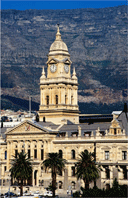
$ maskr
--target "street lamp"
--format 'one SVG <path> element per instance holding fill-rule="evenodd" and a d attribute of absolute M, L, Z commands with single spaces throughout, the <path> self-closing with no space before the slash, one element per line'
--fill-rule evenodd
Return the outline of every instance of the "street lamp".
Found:
<path fill-rule="evenodd" d="M 31 115 L 31 100 L 32 96 L 29 96 L 29 118 Z"/>

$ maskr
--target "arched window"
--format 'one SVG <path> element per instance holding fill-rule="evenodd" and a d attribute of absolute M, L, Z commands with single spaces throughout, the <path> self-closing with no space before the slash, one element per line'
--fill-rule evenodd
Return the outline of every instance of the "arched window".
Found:
<path fill-rule="evenodd" d="M 62 170 L 61 168 L 58 172 L 58 175 L 61 176 L 62 176 Z"/>
<path fill-rule="evenodd" d="M 49 96 L 47 94 L 46 99 L 46 104 L 49 105 Z"/>
<path fill-rule="evenodd" d="M 59 157 L 62 158 L 63 158 L 63 154 L 62 150 L 59 150 Z"/>
<path fill-rule="evenodd" d="M 74 188 L 75 190 L 75 182 L 73 180 L 71 184 L 73 190 Z"/>
<path fill-rule="evenodd" d="M 75 176 L 75 166 L 74 166 L 72 167 L 71 168 L 71 176 Z"/>
<path fill-rule="evenodd" d="M 71 96 L 71 104 L 73 104 L 73 96 Z"/>
<path fill-rule="evenodd" d="M 61 181 L 60 180 L 58 186 L 59 184 L 59 189 L 62 189 L 63 187 L 63 182 Z"/>
<path fill-rule="evenodd" d="M 45 122 L 45 117 L 43 117 L 43 122 Z"/>
<path fill-rule="evenodd" d="M 71 158 L 74 159 L 75 159 L 75 150 L 71 150 Z"/>
<path fill-rule="evenodd" d="M 56 104 L 57 106 L 58 103 L 58 95 L 55 96 Z"/>
<path fill-rule="evenodd" d="M 5 151 L 5 159 L 7 159 L 7 151 Z"/>
<path fill-rule="evenodd" d="M 114 129 L 114 135 L 118 134 L 117 133 L 117 131 L 115 127 Z"/>
<path fill-rule="evenodd" d="M 65 95 L 65 104 L 67 104 L 67 95 Z"/>

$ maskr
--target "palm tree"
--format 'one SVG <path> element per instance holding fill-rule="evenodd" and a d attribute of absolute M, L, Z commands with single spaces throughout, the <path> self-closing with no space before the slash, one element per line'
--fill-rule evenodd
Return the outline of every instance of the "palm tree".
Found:
<path fill-rule="evenodd" d="M 85 184 L 85 189 L 89 188 L 89 183 L 93 181 L 98 178 L 99 178 L 99 173 L 100 169 L 98 165 L 97 167 L 96 164 L 94 160 L 94 153 L 88 152 L 86 149 L 83 153 L 82 151 L 80 155 L 80 158 L 76 164 L 75 163 L 76 169 L 76 173 L 77 179 L 83 179 L 83 180 Z"/>
<path fill-rule="evenodd" d="M 32 166 L 31 159 L 27 157 L 27 154 L 23 152 L 21 152 L 16 155 L 18 156 L 14 158 L 16 159 L 12 159 L 11 162 L 11 167 L 9 171 L 11 172 L 11 177 L 18 180 L 19 181 L 20 179 L 20 194 L 22 197 L 23 193 L 23 181 L 31 178 L 32 172 Z"/>
<path fill-rule="evenodd" d="M 58 172 L 62 171 L 62 170 L 65 166 L 66 160 L 61 158 L 60 157 L 58 153 L 48 153 L 48 157 L 47 159 L 43 161 L 43 164 L 46 169 L 51 169 L 52 183 L 52 187 L 53 197 L 55 197 L 56 183 L 56 176 Z"/>

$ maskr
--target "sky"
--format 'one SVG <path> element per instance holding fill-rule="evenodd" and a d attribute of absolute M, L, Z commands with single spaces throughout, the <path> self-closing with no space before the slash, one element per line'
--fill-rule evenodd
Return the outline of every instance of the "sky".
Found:
<path fill-rule="evenodd" d="M 46 1 L 42 0 L 37 1 L 31 0 L 28 1 L 24 0 L 20 1 L 16 0 L 13 1 L 9 0 L 2 0 L 0 8 L 3 9 L 14 9 L 18 10 L 35 9 L 69 9 L 86 8 L 97 8 L 112 7 L 120 5 L 127 5 L 127 0 L 118 1 L 118 0 L 113 1 L 109 0 L 105 1 L 104 0 L 96 1 L 97 0 L 90 1 L 92 0 L 88 1 L 84 0 L 80 1 L 75 0 L 77 1 L 72 0 L 68 1 L 68 0 L 63 1 L 59 0 L 56 1 L 52 0 L 51 1 L 45 0 Z"/>

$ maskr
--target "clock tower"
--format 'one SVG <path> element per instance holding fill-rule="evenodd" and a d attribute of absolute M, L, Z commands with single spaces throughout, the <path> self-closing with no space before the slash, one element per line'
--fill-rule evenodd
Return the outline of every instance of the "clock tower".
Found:
<path fill-rule="evenodd" d="M 70 55 L 68 51 L 67 45 L 62 41 L 61 36 L 59 29 L 59 24 L 58 27 L 55 40 L 52 44 L 49 51 L 47 65 L 47 78 L 45 75 L 44 66 L 42 71 L 42 75 L 40 78 L 40 102 L 39 115 L 40 121 L 52 122 L 56 124 L 60 124 L 63 123 L 68 120 L 76 124 L 80 123 L 79 122 L 79 115 L 78 100 L 77 95 L 78 85 L 78 81 L 76 75 L 75 68 L 73 69 L 73 73 L 71 77 L 71 64 Z"/>

